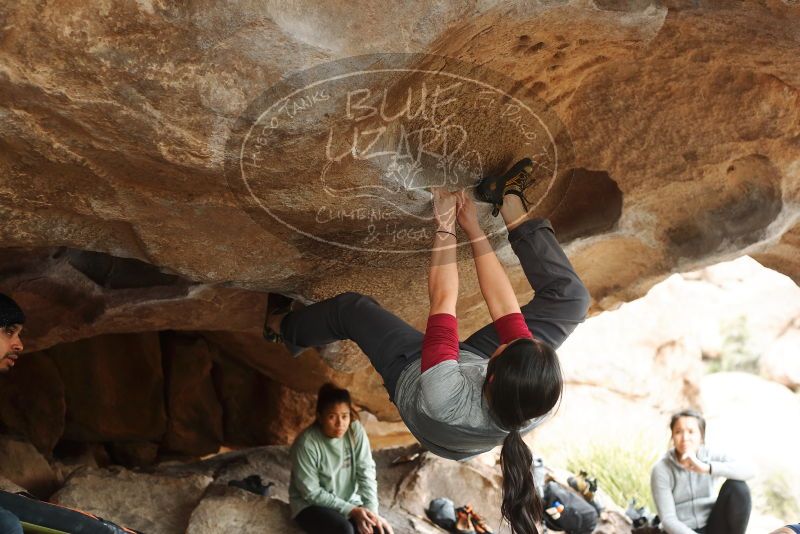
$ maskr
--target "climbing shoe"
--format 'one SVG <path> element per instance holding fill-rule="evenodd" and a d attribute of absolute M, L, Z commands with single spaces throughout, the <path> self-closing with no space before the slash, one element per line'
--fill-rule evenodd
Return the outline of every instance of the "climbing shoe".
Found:
<path fill-rule="evenodd" d="M 469 515 L 474 528 L 476 534 L 493 534 L 493 532 L 486 522 L 483 517 L 477 514 L 473 509 L 469 503 L 464 508 Z"/>
<path fill-rule="evenodd" d="M 524 194 L 525 189 L 534 183 L 532 176 L 534 164 L 530 158 L 524 158 L 512 166 L 508 171 L 499 176 L 486 176 L 477 185 L 475 191 L 477 200 L 488 203 L 493 205 L 492 216 L 497 216 L 503 204 L 503 196 L 513 194 L 520 198 L 526 211 L 529 207 Z"/>
<path fill-rule="evenodd" d="M 281 343 L 284 341 L 282 335 L 271 328 L 268 323 L 271 316 L 289 313 L 292 307 L 293 299 L 277 293 L 270 293 L 268 297 L 267 308 L 263 328 L 263 337 L 268 341 L 275 343 Z"/>
<path fill-rule="evenodd" d="M 467 511 L 466 507 L 460 507 L 455 510 L 456 514 L 456 523 L 453 532 L 460 534 L 476 534 L 476 531 L 472 522 L 471 514 Z"/>

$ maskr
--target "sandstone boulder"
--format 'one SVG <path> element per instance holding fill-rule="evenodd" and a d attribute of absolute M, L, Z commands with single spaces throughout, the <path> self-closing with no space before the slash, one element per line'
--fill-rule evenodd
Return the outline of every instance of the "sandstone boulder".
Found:
<path fill-rule="evenodd" d="M 761 356 L 759 364 L 762 376 L 786 386 L 796 391 L 800 388 L 800 319 L 796 319 L 787 326 L 783 334 L 779 337 L 767 348 L 766 353 Z"/>
<path fill-rule="evenodd" d="M 301 534 L 302 530 L 292 521 L 288 504 L 278 499 L 263 497 L 237 489 L 223 486 L 211 486 L 202 500 L 191 516 L 187 534 L 209 534 L 221 532 L 230 532 L 278 534 L 286 533 L 293 534 Z M 396 534 L 437 534 L 443 531 L 425 519 L 405 513 L 400 509 L 382 508 L 381 513 L 391 524 Z"/>
<path fill-rule="evenodd" d="M 52 349 L 51 354 L 64 382 L 67 410 L 64 438 L 79 441 L 161 440 L 166 428 L 162 363 L 159 338 L 156 332 L 140 334 L 120 334 L 104 336 L 62 345 Z"/>
<path fill-rule="evenodd" d="M 57 476 L 47 461 L 36 449 L 33 445 L 26 441 L 5 436 L 0 436 L 0 476 L 8 480 L 41 498 L 47 498 L 56 488 Z"/>
<path fill-rule="evenodd" d="M 296 358 L 292 358 L 284 347 L 265 341 L 260 334 L 241 334 L 226 332 L 203 332 L 203 336 L 213 344 L 218 347 L 226 358 L 240 363 L 276 381 L 300 392 L 316 395 L 319 388 L 324 382 L 332 382 L 349 390 L 356 404 L 365 408 L 382 420 L 401 421 L 396 408 L 390 401 L 381 378 L 371 366 L 352 373 L 337 372 L 313 349 L 306 350 Z"/>
<path fill-rule="evenodd" d="M 0 285 L 2 292 L 13 295 L 27 313 L 25 349 L 29 352 L 46 349 L 52 346 L 104 334 L 170 330 L 218 330 L 223 323 L 232 331 L 259 332 L 267 293 L 197 283 L 161 270 L 150 263 L 125 257 L 61 247 L 10 248 L 0 256 Z"/>
<path fill-rule="evenodd" d="M 564 376 L 568 384 L 601 387 L 631 400 L 637 400 L 668 409 L 675 409 L 696 401 L 697 385 L 705 371 L 700 348 L 694 339 L 681 333 L 673 321 L 677 299 L 673 301 L 668 289 L 658 285 L 646 298 L 626 304 L 612 314 L 604 313 L 581 325 L 566 341 L 559 350 Z M 669 305 L 657 297 L 657 293 L 670 300 Z M 627 339 L 623 351 L 618 342 L 622 339 Z"/>
<path fill-rule="evenodd" d="M 585 386 L 592 385 L 608 389 L 632 400 L 640 400 L 666 412 L 697 404 L 699 383 L 706 370 L 704 358 L 721 358 L 726 351 L 745 350 L 755 358 L 789 328 L 787 320 L 800 314 L 800 288 L 785 276 L 764 268 L 752 259 L 745 257 L 697 271 L 671 276 L 650 290 L 645 297 L 622 305 L 611 314 L 599 314 L 580 326 L 558 350 L 567 383 Z M 623 350 L 618 343 L 626 339 Z"/>
<path fill-rule="evenodd" d="M 18 485 L 3 477 L 0 477 L 0 490 L 12 493 L 18 493 L 27 491 L 26 489 Z"/>
<path fill-rule="evenodd" d="M 302 534 L 302 530 L 292 521 L 288 504 L 278 500 L 253 494 L 239 489 L 222 486 L 213 486 L 192 512 L 186 532 L 188 534 L 216 534 L 222 532 L 235 532 L 243 534 L 275 533 Z"/>
<path fill-rule="evenodd" d="M 534 214 L 553 217 L 571 259 L 593 294 L 595 312 L 612 309 L 643 294 L 670 273 L 691 270 L 745 253 L 799 281 L 798 154 L 800 63 L 794 24 L 800 17 L 797 1 L 592 1 L 395 3 L 378 13 L 337 2 L 271 2 L 232 14 L 229 3 L 205 2 L 200 10 L 153 2 L 111 2 L 98 12 L 82 4 L 12 3 L 3 6 L 0 149 L 0 290 L 14 294 L 29 313 L 29 349 L 52 349 L 64 386 L 67 438 L 97 442 L 158 442 L 168 429 L 160 362 L 153 356 L 153 333 L 170 329 L 203 332 L 241 348 L 220 347 L 268 378 L 230 378 L 229 384 L 245 386 L 246 396 L 226 395 L 232 415 L 258 403 L 253 390 L 265 388 L 270 405 L 293 414 L 282 428 L 256 415 L 223 427 L 236 441 L 285 440 L 300 427 L 316 387 L 333 376 L 379 419 L 398 419 L 375 372 L 335 373 L 313 350 L 296 360 L 265 347 L 257 332 L 267 290 L 318 300 L 349 289 L 371 294 L 411 324 L 422 328 L 427 310 L 426 254 L 363 253 L 329 243 L 368 232 L 370 223 L 346 216 L 384 200 L 339 199 L 340 217 L 317 224 L 318 207 L 334 196 L 321 180 L 332 169 L 342 185 L 392 190 L 398 201 L 388 239 L 422 226 L 429 215 L 429 198 L 394 174 L 400 166 L 359 158 L 348 134 L 337 139 L 341 159 L 320 164 L 335 128 L 352 125 L 345 114 L 325 114 L 322 101 L 294 102 L 298 120 L 279 124 L 257 143 L 272 152 L 256 186 L 281 220 L 241 198 L 240 134 L 250 131 L 270 88 L 297 88 L 362 54 L 384 53 L 365 62 L 376 66 L 395 61 L 385 51 L 420 53 L 398 60 L 407 76 L 363 83 L 373 97 L 385 87 L 389 110 L 403 106 L 406 89 L 418 87 L 421 72 L 490 73 L 507 97 L 532 103 L 562 156 L 550 182 L 537 185 Z M 698 400 L 700 354 L 718 354 L 725 338 L 705 318 L 713 283 L 699 284 L 671 303 L 680 313 L 655 317 L 632 313 L 624 330 L 640 329 L 639 345 L 623 356 L 614 347 L 614 332 L 591 332 L 602 346 L 563 347 L 562 358 L 569 384 L 600 388 L 644 406 L 637 414 L 680 407 Z M 493 173 L 532 149 L 507 120 L 457 93 L 450 122 L 467 132 L 473 153 L 460 159 L 461 169 Z M 489 320 L 469 260 L 462 255 L 461 329 L 467 334 Z M 145 331 L 150 340 L 118 360 L 104 348 L 105 363 L 94 361 L 95 336 Z M 35 408 L 54 426 L 46 432 L 14 413 L 0 415 L 46 451 L 62 423 L 55 404 Z M 407 127 L 429 126 L 428 117 L 385 125 L 368 116 L 367 126 L 388 126 L 382 148 L 399 146 Z M 499 252 L 521 297 L 531 295 L 521 270 L 507 248 Z M 421 165 L 428 178 L 440 176 L 454 159 L 445 157 Z M 748 302 L 762 308 L 788 292 L 755 291 Z M 685 326 L 710 334 L 697 343 L 679 333 Z M 59 359 L 60 343 L 84 343 L 68 357 Z M 774 336 L 775 320 L 747 328 Z M 493 231 L 500 225 L 481 206 L 481 220 Z M 352 354 L 343 360 L 351 372 L 364 362 Z M 121 387 L 116 369 L 140 388 Z M 328 100 L 341 104 L 350 93 L 341 89 Z M 116 391 L 132 402 L 116 409 Z M 603 392 L 607 406 L 625 407 Z M 314 237 L 294 229 L 320 229 Z"/>
<path fill-rule="evenodd" d="M 2 13 L 15 35 L 2 46 L 7 74 L 1 82 L 8 119 L 3 127 L 2 182 L 4 246 L 3 290 L 19 291 L 23 305 L 45 318 L 31 324 L 32 346 L 41 348 L 102 333 L 173 328 L 207 329 L 210 322 L 225 323 L 221 330 L 257 332 L 259 319 L 242 312 L 265 295 L 233 295 L 219 284 L 286 292 L 317 299 L 345 290 L 368 291 L 412 323 L 423 320 L 425 267 L 419 255 L 355 255 L 343 248 L 327 254 L 326 243 L 287 229 L 276 219 L 265 226 L 237 196 L 225 172 L 237 166 L 235 133 L 247 129 L 259 114 L 250 113 L 265 89 L 287 80 L 291 74 L 362 54 L 400 50 L 421 54 L 402 61 L 404 67 L 438 72 L 464 62 L 476 75 L 483 69 L 510 82 L 504 92 L 539 107 L 553 137 L 565 141 L 559 182 L 537 213 L 556 218 L 566 239 L 581 236 L 568 250 L 601 310 L 642 294 L 662 276 L 747 252 L 795 277 L 797 272 L 796 157 L 798 69 L 795 38 L 785 21 L 797 18 L 797 5 L 776 0 L 758 3 L 646 2 L 546 2 L 536 5 L 456 2 L 436 7 L 399 4 L 378 18 L 371 11 L 308 3 L 293 8 L 271 3 L 261 12 L 232 17 L 225 4 L 209 3 L 198 13 L 142 4 L 114 4 L 110 9 L 124 25 L 78 7 L 14 4 Z M 275 154 L 260 185 L 290 222 L 314 223 L 317 209 L 329 196 L 319 184 L 323 168 L 315 158 L 326 151 L 328 126 L 341 126 L 344 117 L 310 111 L 307 120 L 276 126 Z M 464 127 L 485 172 L 497 170 L 531 148 L 495 113 L 477 113 L 471 100 L 462 97 L 452 104 L 453 121 Z M 336 162 L 347 185 L 385 186 L 389 165 L 350 158 Z M 397 192 L 408 211 L 396 218 L 401 230 L 413 229 L 426 214 L 428 198 L 406 187 Z M 325 223 L 324 237 L 340 238 L 369 227 L 342 217 Z M 418 73 L 389 84 L 388 105 L 396 110 Z M 406 124 L 388 124 L 387 147 L 395 143 Z M 386 80 L 366 82 L 363 89 L 378 95 Z M 486 320 L 486 313 L 476 313 L 465 327 L 472 330 Z M 465 298 L 478 295 L 474 278 L 464 285 Z M 357 198 L 346 208 L 369 207 Z M 182 71 L 176 77 L 175 58 L 181 58 Z M 172 35 L 167 46 L 157 35 Z M 87 31 L 60 31 L 78 25 Z M 712 105 L 697 95 L 713 95 Z M 25 289 L 39 277 L 38 289 Z M 686 74 L 674 84 L 674 72 Z M 344 90 L 329 99 L 340 102 Z"/>
<path fill-rule="evenodd" d="M 215 391 L 211 372 L 213 364 L 214 349 L 202 337 L 183 335 L 172 332 L 162 333 L 161 338 L 165 370 L 166 404 L 168 417 L 166 433 L 162 444 L 165 449 L 179 453 L 198 456 L 217 452 L 223 440 L 223 410 Z"/>
<path fill-rule="evenodd" d="M 489 468 L 477 461 L 457 462 L 440 458 L 425 452 L 418 466 L 400 483 L 395 500 L 398 506 L 411 514 L 424 517 L 424 511 L 432 499 L 439 497 L 448 497 L 458 506 L 469 503 L 496 528 L 500 525 L 501 479 L 498 470 Z"/>
<path fill-rule="evenodd" d="M 74 474 L 58 492 L 51 497 L 52 502 L 65 506 L 80 509 L 144 532 L 156 534 L 181 534 L 185 532 L 192 512 L 199 502 L 212 479 L 202 475 L 189 475 L 169 477 L 133 472 L 118 468 L 110 470 L 87 468 Z"/>
<path fill-rule="evenodd" d="M 145 467 L 153 464 L 157 461 L 159 452 L 159 444 L 154 442 L 140 441 L 129 441 L 119 442 L 110 442 L 107 447 L 111 460 L 115 464 L 131 468 L 138 467 Z"/>
<path fill-rule="evenodd" d="M 63 382 L 57 367 L 46 353 L 40 352 L 29 354 L 24 354 L 11 373 L 0 376 L 0 419 L 10 432 L 24 436 L 43 454 L 49 455 L 64 432 L 66 407 L 65 390 Z"/>
<path fill-rule="evenodd" d="M 224 441 L 229 444 L 240 446 L 250 446 L 268 443 L 288 443 L 303 428 L 313 421 L 315 409 L 315 396 L 297 392 L 257 372 L 234 361 L 220 360 L 214 370 L 214 377 L 220 403 L 224 412 Z"/>

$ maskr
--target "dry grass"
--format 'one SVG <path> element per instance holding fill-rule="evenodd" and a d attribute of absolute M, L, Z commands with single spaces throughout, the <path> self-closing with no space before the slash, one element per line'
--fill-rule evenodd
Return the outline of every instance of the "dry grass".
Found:
<path fill-rule="evenodd" d="M 652 513 L 655 509 L 650 489 L 650 472 L 653 465 L 663 453 L 652 441 L 640 435 L 623 443 L 596 443 L 572 454 L 567 463 L 567 468 L 575 474 L 582 470 L 597 478 L 599 488 L 606 492 L 613 501 L 621 507 L 626 508 L 631 499 L 635 499 L 639 505 L 646 504 Z"/>

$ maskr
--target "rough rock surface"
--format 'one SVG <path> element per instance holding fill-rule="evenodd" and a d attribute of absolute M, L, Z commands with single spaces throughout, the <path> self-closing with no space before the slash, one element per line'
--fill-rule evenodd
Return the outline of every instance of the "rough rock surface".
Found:
<path fill-rule="evenodd" d="M 47 498 L 56 488 L 57 476 L 47 461 L 29 442 L 0 435 L 0 475 L 15 484 L 22 487 L 41 498 Z"/>
<path fill-rule="evenodd" d="M 13 373 L 0 376 L 0 420 L 7 428 L 9 433 L 25 436 L 41 453 L 48 454 L 60 439 L 64 432 L 65 425 L 66 403 L 64 385 L 57 367 L 50 357 L 24 357 L 18 360 Z"/>
<path fill-rule="evenodd" d="M 24 488 L 18 485 L 3 477 L 0 477 L 0 490 L 15 493 L 27 491 Z"/>
<path fill-rule="evenodd" d="M 313 419 L 316 390 L 327 380 L 350 388 L 355 402 L 383 419 L 397 420 L 398 415 L 372 368 L 349 374 L 337 372 L 328 367 L 314 349 L 293 360 L 283 348 L 266 342 L 259 336 L 214 332 L 203 333 L 166 331 L 135 334 L 110 334 L 56 346 L 44 351 L 24 354 L 13 372 L 0 377 L 0 422 L 11 432 L 24 436 L 47 456 L 62 439 L 72 444 L 105 444 L 113 462 L 128 466 L 150 465 L 161 455 L 196 456 L 217 452 L 222 445 L 286 444 Z M 284 385 L 294 382 L 299 390 Z M 71 455 L 68 449 L 58 454 Z"/>
<path fill-rule="evenodd" d="M 225 443 L 241 446 L 251 446 L 267 443 L 287 443 L 296 435 L 297 431 L 313 421 L 315 409 L 314 399 L 307 395 L 300 394 L 265 376 L 255 373 L 237 362 L 224 361 L 214 368 L 214 376 L 219 394 L 219 401 L 225 414 L 223 425 Z"/>
<path fill-rule="evenodd" d="M 426 254 L 374 254 L 329 246 L 255 214 L 230 175 L 238 139 L 267 88 L 289 83 L 290 75 L 311 68 L 323 74 L 333 61 L 368 53 L 409 52 L 421 54 L 396 61 L 417 71 L 405 78 L 365 79 L 363 88 L 375 96 L 386 82 L 388 110 L 399 109 L 428 66 L 460 73 L 461 65 L 535 107 L 562 153 L 551 185 L 532 191 L 535 214 L 550 216 L 575 266 L 593 294 L 595 312 L 638 297 L 666 275 L 746 253 L 798 280 L 799 177 L 798 41 L 787 21 L 800 20 L 800 6 L 793 2 L 574 1 L 398 4 L 380 13 L 336 4 L 264 2 L 235 14 L 222 2 L 178 7 L 149 2 L 129 4 L 108 0 L 101 9 L 21 3 L 0 6 L 5 28 L 0 53 L 0 111 L 3 115 L 0 157 L 0 290 L 14 294 L 29 312 L 28 349 L 43 349 L 103 334 L 172 330 L 204 332 L 237 348 L 227 351 L 291 390 L 309 393 L 333 375 L 354 389 L 355 400 L 383 419 L 398 419 L 376 375 L 353 349 L 326 362 L 349 373 L 334 373 L 312 354 L 295 362 L 266 355 L 257 340 L 268 290 L 315 300 L 349 289 L 368 293 L 415 326 L 423 327 L 426 310 Z M 407 181 L 388 191 L 389 164 L 349 156 L 330 162 L 321 187 L 317 154 L 342 147 L 325 134 L 352 127 L 345 119 L 313 115 L 323 102 L 295 109 L 308 120 L 276 125 L 273 146 L 280 149 L 253 192 L 275 200 L 274 213 L 333 242 L 365 230 L 345 215 L 318 224 L 319 208 L 347 186 L 379 187 L 402 209 L 395 230 L 415 230 L 426 220 L 428 200 Z M 450 118 L 468 133 L 473 153 L 461 155 L 453 184 L 466 185 L 477 170 L 490 173 L 532 149 L 501 114 L 476 111 L 463 92 L 449 104 Z M 468 258 L 462 254 L 461 333 L 472 332 L 488 320 Z M 424 152 L 422 135 L 408 147 L 434 159 L 420 159 L 424 179 L 452 170 L 437 137 Z M 403 140 L 403 128 L 437 122 L 433 114 L 386 125 L 386 147 Z M 532 294 L 507 246 L 500 251 L 521 297 Z M 385 207 L 381 200 L 346 197 L 345 209 Z M 54 437 L 38 429 L 37 446 L 48 448 Z M 152 414 L 154 432 L 163 433 L 164 417 Z M 82 431 L 67 417 L 67 434 Z M 364 124 L 380 126 L 373 115 Z"/>
<path fill-rule="evenodd" d="M 168 477 L 134 472 L 118 469 L 111 471 L 88 468 L 73 475 L 57 493 L 51 497 L 51 502 L 65 506 L 80 509 L 141 531 L 156 534 L 179 534 L 184 533 L 192 512 L 199 502 L 212 479 L 202 475 L 188 475 L 180 477 Z"/>
<path fill-rule="evenodd" d="M 230 330 L 242 315 L 228 313 L 247 296 L 214 284 L 283 291 L 315 299 L 349 288 L 372 293 L 411 321 L 420 321 L 424 308 L 424 261 L 397 261 L 387 257 L 352 263 L 345 255 L 316 256 L 317 242 L 258 226 L 240 207 L 225 180 L 226 142 L 238 118 L 263 91 L 289 73 L 359 54 L 392 51 L 436 54 L 503 73 L 515 81 L 514 96 L 540 99 L 559 119 L 570 139 L 576 180 L 557 189 L 560 197 L 542 204 L 561 224 L 561 234 L 584 236 L 568 250 L 601 309 L 635 297 L 672 270 L 697 266 L 747 251 L 796 278 L 798 112 L 798 44 L 789 22 L 800 17 L 796 3 L 778 0 L 755 3 L 713 2 L 572 2 L 513 3 L 399 4 L 382 13 L 335 4 L 266 2 L 233 15 L 226 4 L 211 2 L 197 8 L 108 1 L 99 12 L 76 5 L 8 4 L 1 9 L 5 27 L 0 93 L 3 97 L 2 204 L 3 245 L 15 261 L 66 246 L 72 255 L 106 253 L 108 266 L 132 257 L 152 267 L 148 287 L 133 288 L 94 271 L 95 297 L 71 328 L 58 331 L 53 315 L 32 330 L 52 344 L 111 330 L 142 330 L 141 310 L 149 310 L 147 324 L 166 324 L 175 312 L 192 319 L 192 303 L 213 301 L 217 322 Z M 513 158 L 518 147 L 512 133 L 496 129 L 489 134 L 475 130 L 485 169 L 498 168 Z M 53 286 L 25 291 L 24 282 L 37 269 L 26 264 L 2 289 L 23 292 L 22 302 L 33 311 L 51 305 Z M 275 192 L 295 219 L 312 219 L 320 197 L 284 189 L 276 177 Z M 289 149 L 276 166 L 306 173 L 309 160 Z M 486 320 L 484 312 L 462 309 L 469 330 Z M 357 162 L 348 162 L 341 175 L 350 180 L 365 174 Z M 326 227 L 329 235 L 348 230 L 346 220 Z M 464 281 L 465 293 L 478 294 L 474 279 Z M 314 137 L 313 149 L 324 148 L 325 136 Z M 621 212 L 603 212 L 610 198 Z M 582 204 L 594 193 L 605 202 Z M 396 109 L 402 92 L 389 94 Z"/>
<path fill-rule="evenodd" d="M 707 370 L 704 360 L 718 359 L 722 353 L 745 352 L 769 365 L 769 354 L 783 354 L 797 348 L 795 321 L 800 312 L 800 288 L 786 277 L 762 267 L 751 258 L 741 258 L 701 270 L 672 276 L 650 290 L 644 298 L 625 304 L 613 312 L 600 314 L 583 323 L 559 349 L 565 380 L 571 385 L 604 389 L 623 399 L 666 412 L 698 404 L 700 383 Z M 792 368 L 786 356 L 786 373 Z M 566 398 L 577 390 L 568 390 Z"/>
<path fill-rule="evenodd" d="M 288 505 L 276 499 L 267 498 L 234 488 L 218 486 L 209 491 L 192 513 L 186 530 L 186 534 L 215 534 L 221 532 L 235 532 L 243 534 L 259 534 L 265 532 L 280 532 L 290 534 L 302 534 L 302 530 L 291 520 Z"/>
<path fill-rule="evenodd" d="M 487 519 L 490 525 L 500 525 L 501 478 L 497 469 L 490 468 L 477 461 L 462 463 L 447 461 L 426 453 L 414 471 L 402 481 L 394 499 L 407 511 L 416 514 L 425 509 L 432 499 L 442 496 L 447 496 L 459 506 L 471 502 L 476 510 Z"/>
<path fill-rule="evenodd" d="M 784 385 L 796 391 L 800 388 L 800 331 L 800 317 L 785 327 L 784 331 L 769 347 L 760 360 L 761 373 L 770 380 Z"/>
<path fill-rule="evenodd" d="M 432 3 L 413 1 L 382 8 L 337 3 L 260 1 L 237 12 L 222 2 L 172 4 L 107 0 L 96 5 L 17 2 L 0 4 L 0 290 L 16 296 L 30 316 L 25 340 L 29 350 L 50 350 L 61 379 L 43 362 L 41 386 L 53 396 L 33 402 L 27 413 L 11 402 L 0 409 L 3 422 L 47 452 L 62 433 L 79 439 L 150 442 L 170 432 L 159 375 L 164 361 L 95 362 L 79 354 L 80 366 L 57 357 L 69 342 L 97 348 L 96 336 L 177 330 L 199 333 L 226 357 L 262 374 L 261 383 L 271 383 L 273 410 L 295 402 L 304 409 L 319 384 L 331 379 L 352 390 L 357 403 L 384 419 L 398 420 L 379 378 L 357 354 L 327 362 L 312 350 L 295 360 L 258 338 L 267 291 L 316 300 L 348 289 L 368 293 L 416 327 L 423 327 L 427 308 L 425 255 L 366 254 L 327 246 L 255 213 L 231 183 L 232 146 L 265 90 L 304 70 L 365 53 L 415 52 L 405 67 L 457 67 L 457 60 L 510 77 L 507 94 L 541 105 L 566 156 L 549 190 L 534 189 L 535 213 L 551 217 L 573 263 L 592 293 L 595 312 L 614 308 L 641 295 L 671 272 L 684 271 L 745 254 L 800 281 L 800 139 L 798 3 L 793 1 L 667 0 L 663 1 L 567 0 Z M 279 150 L 258 192 L 277 201 L 276 212 L 290 222 L 310 225 L 331 241 L 366 230 L 346 216 L 315 226 L 318 206 L 329 200 L 314 155 L 325 150 L 327 126 L 349 126 L 323 116 L 275 129 Z M 723 339 L 704 339 L 699 348 L 673 335 L 643 359 L 615 360 L 615 373 L 588 374 L 592 353 L 564 362 L 573 386 L 609 388 L 599 395 L 638 399 L 662 409 L 697 399 L 697 354 L 712 355 Z M 530 150 L 506 120 L 475 112 L 461 99 L 453 106 L 454 118 L 470 132 L 483 170 L 490 173 Z M 137 396 L 162 395 L 148 411 L 108 416 L 109 403 L 90 407 L 92 396 L 77 388 L 95 371 L 104 402 L 113 399 L 116 372 L 149 365 L 153 373 Z M 460 333 L 468 334 L 489 320 L 468 258 L 461 256 Z M 331 167 L 342 186 L 386 186 L 388 165 L 346 157 Z M 427 215 L 427 198 L 403 184 L 394 194 L 406 210 L 397 221 L 401 230 L 418 230 Z M 521 299 L 532 294 L 507 246 L 499 251 Z M 390 110 L 402 106 L 404 90 L 419 79 L 412 76 L 396 82 L 388 96 Z M 669 386 L 648 377 L 678 360 L 688 379 L 670 371 Z M 403 139 L 401 126 L 387 129 L 387 147 Z M 19 383 L 0 400 L 27 398 Z M 346 200 L 346 209 L 373 208 L 376 203 Z M 288 426 L 263 432 L 271 438 L 289 436 Z M 217 426 L 202 446 L 212 448 Z M 364 86 L 377 95 L 380 83 Z"/>
<path fill-rule="evenodd" d="M 49 350 L 64 383 L 67 408 L 64 437 L 71 440 L 90 441 L 159 440 L 165 431 L 166 421 L 163 392 L 163 375 L 158 332 L 141 334 L 119 334 L 103 336 L 61 345 Z"/>
<path fill-rule="evenodd" d="M 399 421 L 399 415 L 396 408 L 390 401 L 380 376 L 369 366 L 353 373 L 336 372 L 321 358 L 316 350 L 310 348 L 293 359 L 285 348 L 265 341 L 260 334 L 240 334 L 228 332 L 203 332 L 203 336 L 221 349 L 222 355 L 229 359 L 236 361 L 282 384 L 291 386 L 294 390 L 315 396 L 321 384 L 331 381 L 351 392 L 354 402 L 370 411 L 383 420 Z"/>
<path fill-rule="evenodd" d="M 178 532 L 182 528 L 191 534 L 231 532 L 299 533 L 290 518 L 288 502 L 289 467 L 287 447 L 274 446 L 250 449 L 221 454 L 204 461 L 189 464 L 169 463 L 156 467 L 153 474 L 139 474 L 124 470 L 88 470 L 75 474 L 54 498 L 61 504 L 76 506 L 146 532 Z M 499 525 L 499 469 L 491 457 L 464 462 L 449 461 L 425 453 L 409 462 L 394 464 L 393 459 L 419 450 L 416 446 L 375 451 L 381 513 L 392 524 L 396 534 L 434 534 L 441 531 L 425 518 L 424 511 L 430 499 L 441 496 L 450 497 L 460 505 L 469 502 L 486 517 L 497 532 L 507 534 L 507 527 Z M 252 475 L 259 474 L 263 481 L 275 483 L 269 497 L 258 496 L 227 485 L 228 481 Z M 622 534 L 630 529 L 615 509 L 597 529 L 604 534 Z M 121 499 L 145 499 L 126 510 L 118 509 Z M 148 504 L 156 511 L 147 511 Z M 103 491 L 96 491 L 102 483 Z M 153 495 L 145 496 L 152 489 Z"/>
<path fill-rule="evenodd" d="M 162 335 L 162 354 L 165 366 L 166 400 L 168 416 L 166 433 L 162 445 L 170 451 L 191 455 L 203 455 L 217 452 L 223 441 L 223 409 L 216 394 L 211 374 L 213 364 L 214 348 L 201 338 L 173 333 L 169 335 Z"/>

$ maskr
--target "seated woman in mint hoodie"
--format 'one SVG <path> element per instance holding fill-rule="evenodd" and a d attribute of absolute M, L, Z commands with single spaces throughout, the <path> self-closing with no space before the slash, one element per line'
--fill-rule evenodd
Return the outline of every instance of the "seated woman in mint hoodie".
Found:
<path fill-rule="evenodd" d="M 349 392 L 326 383 L 319 391 L 317 402 L 316 421 L 298 436 L 293 444 L 290 452 L 292 465 L 289 493 L 292 516 L 302 529 L 310 534 L 392 534 L 392 529 L 378 513 L 376 470 L 367 436 L 352 406 Z"/>
<path fill-rule="evenodd" d="M 476 207 L 466 192 L 452 193 L 433 188 L 433 209 L 437 227 L 434 233 L 428 283 L 430 311 L 424 334 L 379 305 L 373 298 L 350 291 L 286 314 L 274 310 L 266 318 L 265 337 L 283 341 L 294 355 L 304 347 L 323 346 L 338 340 L 353 339 L 372 362 L 409 431 L 430 451 L 447 459 L 464 460 L 502 445 L 503 497 L 501 512 L 515 534 L 533 534 L 543 512 L 531 473 L 532 455 L 521 436 L 543 422 L 560 398 L 563 381 L 555 350 L 584 318 L 591 298 L 558 243 L 548 220 L 529 217 L 523 192 L 531 183 L 532 160 L 524 158 L 501 176 L 485 179 L 475 188 L 478 199 L 493 204 L 506 223 L 508 239 L 536 296 L 521 308 L 508 276 L 479 224 Z M 479 284 L 492 321 L 461 343 L 458 337 L 456 311 L 458 284 L 456 221 L 470 242 Z"/>
<path fill-rule="evenodd" d="M 704 444 L 706 423 L 701 414 L 691 409 L 673 414 L 670 425 L 674 447 L 653 467 L 651 475 L 651 489 L 661 522 L 661 528 L 669 534 L 745 534 L 751 509 L 750 491 L 745 481 L 753 476 L 754 470 L 748 463 L 737 461 L 718 451 L 710 451 Z M 714 493 L 714 483 L 717 478 L 727 479 L 722 485 L 718 497 Z"/>

